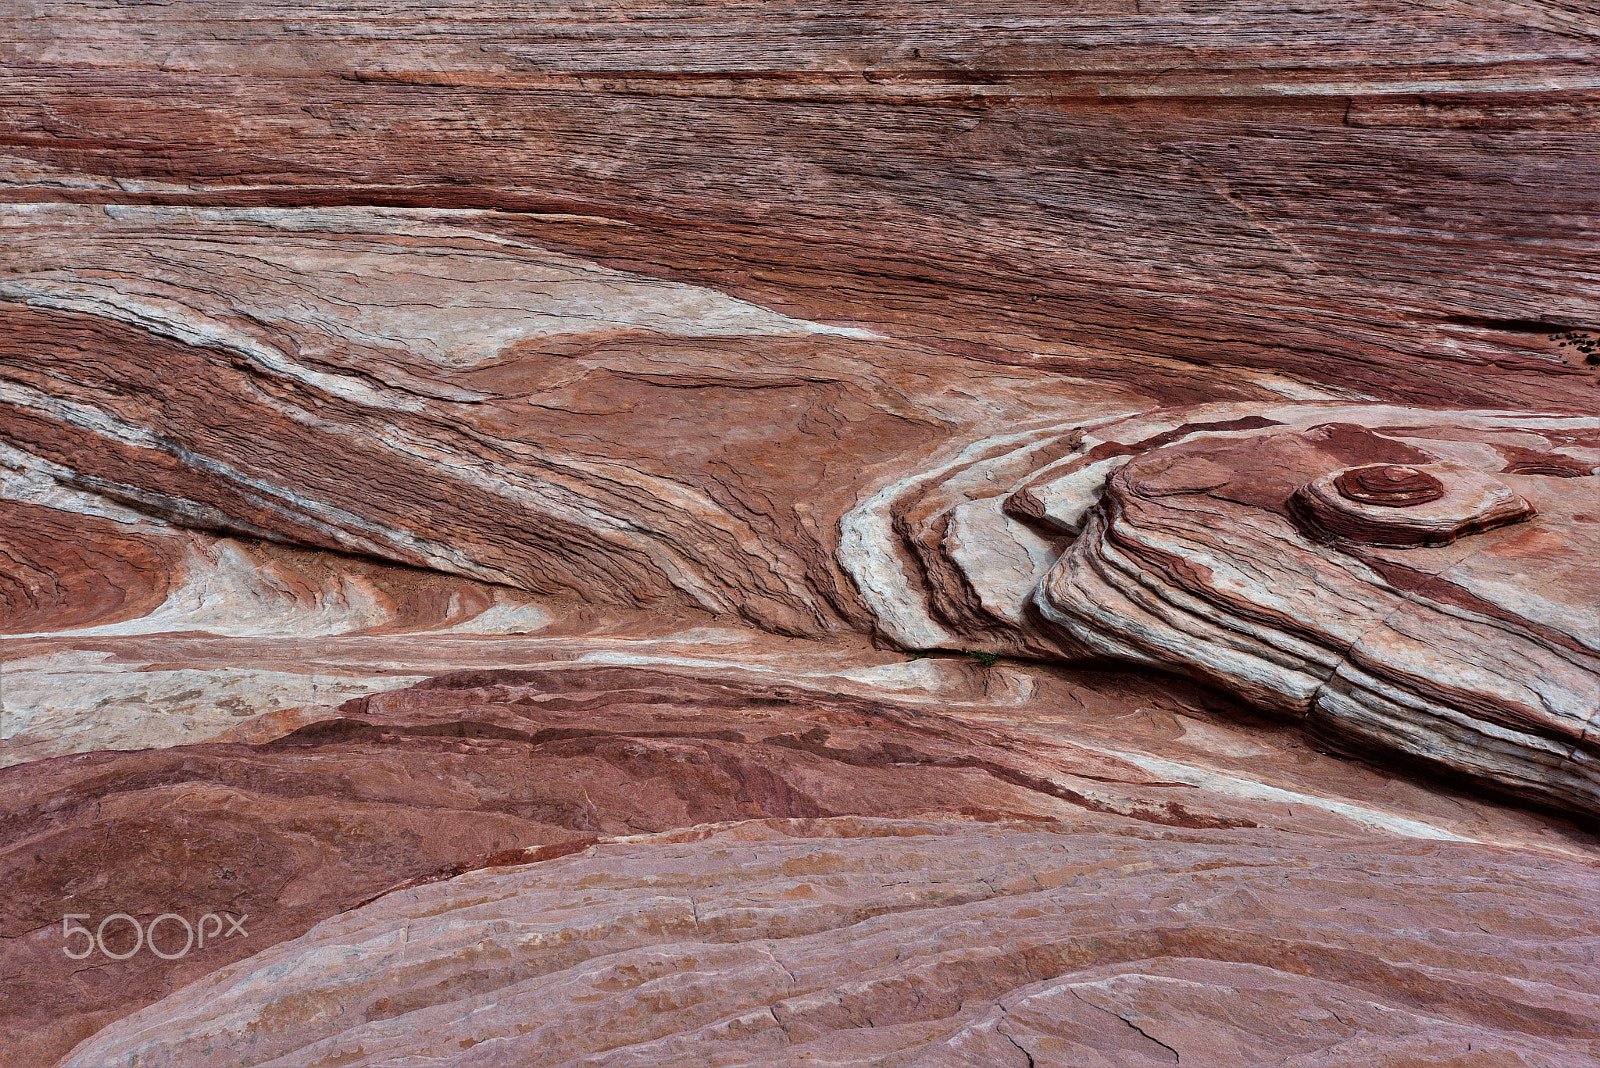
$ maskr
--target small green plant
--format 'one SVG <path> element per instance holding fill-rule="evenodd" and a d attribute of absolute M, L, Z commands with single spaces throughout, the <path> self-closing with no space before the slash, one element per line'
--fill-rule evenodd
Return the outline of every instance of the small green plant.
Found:
<path fill-rule="evenodd" d="M 985 667 L 992 667 L 999 659 L 998 655 L 987 651 L 979 650 L 969 650 L 966 654 L 979 664 Z"/>
<path fill-rule="evenodd" d="M 925 651 L 913 651 L 908 654 L 909 659 L 914 660 L 918 660 L 926 658 L 929 654 Z"/>

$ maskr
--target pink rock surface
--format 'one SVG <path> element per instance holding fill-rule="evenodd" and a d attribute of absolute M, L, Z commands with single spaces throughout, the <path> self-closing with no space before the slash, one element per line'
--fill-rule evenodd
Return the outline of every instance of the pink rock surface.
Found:
<path fill-rule="evenodd" d="M 1593 1064 L 1600 523 L 1599 15 L 1584 2 L 996 5 L 622 2 L 565 8 L 463 3 L 40 0 L 0 9 L 0 853 L 10 893 L 0 911 L 0 1045 L 17 1064 L 467 1063 Z M 174 960 L 64 956 L 63 914 L 156 916 L 232 907 L 252 915 L 253 935 Z"/>
<path fill-rule="evenodd" d="M 1594 866 L 1488 854 L 1441 842 L 1398 848 L 1311 836 L 1253 845 L 1225 833 L 1149 829 L 1109 834 L 1071 823 L 974 825 L 844 818 L 734 823 L 592 846 L 576 855 L 527 866 L 479 871 L 385 897 L 216 974 L 109 1028 L 74 1051 L 64 1065 L 309 1065 L 449 1062 L 457 1065 L 878 1063 L 910 1065 L 1587 1064 L 1600 1055 L 1600 1002 L 1594 993 Z"/>
<path fill-rule="evenodd" d="M 58 757 L 0 770 L 11 812 L 0 831 L 0 869 L 18 890 L 0 914 L 6 1045 L 30 1052 L 18 1064 L 48 1064 L 113 1021 L 295 937 L 367 903 L 393 902 L 459 872 L 561 855 L 598 841 L 754 818 L 958 820 L 974 827 L 1024 820 L 1054 841 L 1108 835 L 1133 855 L 1183 841 L 1261 852 L 1358 848 L 1384 854 L 1411 879 L 1419 870 L 1406 859 L 1417 846 L 1452 842 L 1472 864 L 1553 864 L 1573 880 L 1593 879 L 1592 836 L 1461 796 L 1432 792 L 1307 752 L 1289 733 L 1271 731 L 1193 688 L 1055 670 L 990 667 L 942 658 L 808 675 L 774 661 L 765 672 L 549 663 L 537 670 L 461 672 L 349 703 L 331 718 L 280 727 L 276 740 Z M 109 928 L 106 953 L 136 952 L 127 961 L 69 959 L 62 914 L 100 922 L 120 912 L 145 925 L 159 915 L 248 917 L 246 937 L 221 940 L 171 960 L 138 950 L 126 920 Z M 170 920 L 160 948 L 177 955 L 183 932 Z M 1205 892 L 1187 874 L 1172 889 L 1179 896 Z M 731 861 L 722 875 L 737 884 L 745 865 Z M 589 940 L 578 927 L 563 944 Z M 896 676 L 922 685 L 895 689 Z"/>
<path fill-rule="evenodd" d="M 1593 502 L 1600 499 L 1600 427 L 1594 420 L 1544 421 L 1463 415 L 1429 426 L 1413 413 L 1376 409 L 1307 427 L 1308 419 L 1220 438 L 1200 434 L 1138 454 L 1110 476 L 1102 502 L 1035 594 L 1042 613 L 1096 652 L 1178 669 L 1295 716 L 1338 748 L 1426 761 L 1538 802 L 1600 813 L 1600 617 L 1600 565 Z M 1341 475 L 1399 467 L 1408 482 L 1438 492 L 1435 500 L 1392 504 L 1348 500 L 1336 486 Z"/>

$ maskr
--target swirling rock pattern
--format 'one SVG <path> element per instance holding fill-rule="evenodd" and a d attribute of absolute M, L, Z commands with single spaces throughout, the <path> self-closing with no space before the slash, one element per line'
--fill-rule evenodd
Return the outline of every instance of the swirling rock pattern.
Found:
<path fill-rule="evenodd" d="M 10 809 L 0 844 L 0 868 L 12 893 L 1 917 L 6 1048 L 29 1049 L 46 1064 L 101 1025 L 192 980 L 408 882 L 434 880 L 470 868 L 559 855 L 598 839 L 753 817 L 898 816 L 935 813 L 962 819 L 1051 819 L 1063 812 L 1122 813 L 1155 826 L 1243 825 L 1249 820 L 1185 807 L 1187 791 L 1118 758 L 1075 747 L 1031 757 L 1008 732 L 826 690 L 818 679 L 766 685 L 658 670 L 549 665 L 544 671 L 456 673 L 405 691 L 355 701 L 337 714 L 258 744 L 218 743 L 35 761 L 0 773 Z M 248 917 L 248 937 L 222 941 L 175 961 L 140 952 L 118 969 L 116 982 L 85 993 L 76 984 L 84 966 L 61 953 L 59 903 L 65 899 L 73 913 Z M 960 700 L 960 685 L 942 686 L 945 698 Z"/>
<path fill-rule="evenodd" d="M 1354 542 L 1402 546 L 1443 546 L 1461 537 L 1532 518 L 1535 509 L 1500 480 L 1465 465 L 1444 463 L 1428 465 L 1379 464 L 1359 466 L 1319 477 L 1296 490 L 1289 504 L 1304 515 L 1309 532 Z"/>
<path fill-rule="evenodd" d="M 1334 476 L 1334 484 L 1340 496 L 1357 502 L 1395 507 L 1407 507 L 1438 500 L 1445 495 L 1444 484 L 1431 473 L 1414 466 L 1390 465 L 1379 464 L 1349 469 Z"/>
<path fill-rule="evenodd" d="M 760 1063 L 1590 1064 L 1594 1059 L 1597 580 L 1600 89 L 1597 14 L 1581 2 L 1208 4 L 694 3 L 642 0 L 561 8 L 463 3 L 40 0 L 0 11 L 0 860 L 13 893 L 0 908 L 0 1044 L 12 1063 Z M 254 936 L 181 959 L 72 960 L 60 953 L 63 912 L 187 913 L 227 903 L 251 913 Z"/>
<path fill-rule="evenodd" d="M 1600 642 L 1593 606 L 1600 601 L 1593 502 L 1600 498 L 1600 477 L 1579 473 L 1600 459 L 1600 426 L 1593 420 L 1533 420 L 1511 416 L 1447 416 L 1449 423 L 1417 426 L 1419 414 L 1373 409 L 1307 427 L 1308 418 L 1223 438 L 1200 434 L 1135 455 L 1115 472 L 1078 538 L 1041 583 L 1035 597 L 1043 615 L 1095 652 L 1184 671 L 1296 716 L 1331 744 L 1352 752 L 1391 754 L 1431 763 L 1544 803 L 1600 813 Z M 1512 473 L 1501 443 L 1569 461 L 1559 474 Z"/>
<path fill-rule="evenodd" d="M 1496 851 L 1510 845 L 1539 857 L 1543 922 L 1563 924 L 1566 895 L 1594 882 L 1582 860 L 1585 838 L 1550 839 L 1535 820 L 1391 785 L 1333 761 L 1312 762 L 1291 740 L 1182 704 L 1198 694 L 1148 692 L 1158 710 L 1116 723 L 1104 702 L 1052 724 L 1027 710 L 1096 700 L 1070 676 L 1029 676 L 1030 699 L 1009 701 L 985 670 L 954 660 L 893 666 L 935 684 L 885 699 L 887 673 L 738 681 L 680 669 L 547 665 L 539 670 L 463 672 L 357 702 L 270 741 L 38 760 L 0 773 L 12 807 L 0 853 L 12 895 L 4 914 L 8 1046 L 51 1060 L 110 1021 L 207 975 L 257 967 L 249 954 L 379 908 L 414 908 L 417 893 L 473 898 L 456 876 L 503 870 L 536 901 L 545 863 L 605 839 L 619 871 L 655 890 L 610 886 L 597 898 L 635 914 L 631 893 L 663 894 L 649 834 L 757 817 L 781 822 L 693 833 L 683 841 L 833 841 L 816 881 L 774 890 L 699 860 L 707 886 L 672 890 L 676 903 L 725 891 L 842 908 L 830 938 L 842 938 L 850 916 L 910 915 L 888 929 L 907 939 L 958 921 L 938 910 L 980 901 L 963 883 L 991 881 L 997 869 L 966 854 L 996 841 L 1018 857 L 1068 848 L 1093 878 L 1157 878 L 1174 901 L 1246 900 L 1288 873 L 1362 840 L 1378 867 L 1348 871 L 1355 887 L 1398 865 L 1413 879 L 1440 878 L 1468 858 L 1491 880 L 1519 878 Z M 58 900 L 88 915 L 226 912 L 248 918 L 249 940 L 224 941 L 176 962 L 139 954 L 90 994 L 78 985 L 83 965 L 59 954 Z M 1352 941 L 1318 966 L 1316 981 L 1240 951 L 1250 936 L 1235 928 L 1255 906 L 1235 904 L 1216 941 L 1179 970 L 1231 962 L 1246 1003 L 1263 990 L 1291 1007 L 1374 996 L 1353 973 L 1381 918 L 1367 913 L 1345 931 Z M 250 1047 L 202 1054 L 188 1042 L 187 1008 L 156 1006 L 158 1039 L 133 1043 L 153 1063 L 256 1063 L 321 1057 L 322 1021 L 282 1027 L 277 998 L 322 997 L 287 984 L 263 1002 Z M 1519 1015 L 1418 1020 L 1397 1048 L 1474 1041 L 1540 1049 L 1549 1035 L 1586 1043 L 1596 1025 L 1582 1008 L 1536 1027 Z M 382 982 L 384 1007 L 352 1010 L 434 1044 L 457 1042 L 454 1026 L 421 1022 L 434 998 Z M 563 966 L 592 967 L 611 950 L 589 920 L 559 909 Z M 493 980 L 443 979 L 444 958 L 405 981 L 477 995 L 542 964 L 497 963 Z M 758 1046 L 855 1043 L 853 1015 L 760 1038 Z M 1324 1049 L 1335 1060 L 1351 1035 L 1337 1027 L 1294 1036 L 1271 1027 L 1253 1039 L 1271 1049 Z M 1038 912 L 1027 896 L 1063 881 L 1046 865 L 1003 894 L 1011 923 Z M 1030 997 L 1033 979 L 1007 965 L 973 974 L 990 996 Z M 905 855 L 886 869 L 879 838 L 933 835 L 967 843 Z M 1219 881 L 1211 855 L 1245 849 L 1278 854 L 1270 868 L 1235 857 L 1241 875 Z M 99 1037 L 65 1062 L 121 1064 L 120 1038 Z M 1123 747 L 1157 744 L 1183 738 L 1188 762 L 1150 761 Z M 1153 915 L 1120 935 L 1140 955 L 1171 921 Z M 936 893 L 874 885 L 886 870 L 917 871 Z M 1092 881 L 1051 907 L 1092 908 L 1109 886 Z M 557 999 L 539 1010 L 573 1028 L 581 1019 Z M 324 971 L 325 989 L 360 988 L 366 982 Z M 1166 842 L 1159 876 L 1144 858 L 1152 840 Z M 1540 980 L 1571 991 L 1573 980 L 1554 964 Z M 1571 930 L 1564 954 L 1582 953 L 1589 933 Z M 1481 985 L 1463 955 L 1456 984 Z M 1263 772 L 1312 792 L 1264 786 Z M 709 927 L 698 935 L 713 946 L 730 940 Z M 418 929 L 417 966 L 433 949 Z M 472 972 L 480 962 L 484 948 L 459 959 Z M 711 1002 L 695 1013 L 744 1013 Z M 1449 843 L 1462 852 L 1408 856 Z M 943 1026 L 980 1025 L 960 1011 Z M 718 973 L 692 978 L 682 982 L 721 985 Z M 188 872 L 178 899 L 169 874 Z M 224 998 L 212 1006 L 238 1029 Z M 702 919 L 741 908 L 708 905 Z M 1407 923 L 1433 922 L 1412 907 Z M 630 1055 L 649 1057 L 663 1038 Z"/>

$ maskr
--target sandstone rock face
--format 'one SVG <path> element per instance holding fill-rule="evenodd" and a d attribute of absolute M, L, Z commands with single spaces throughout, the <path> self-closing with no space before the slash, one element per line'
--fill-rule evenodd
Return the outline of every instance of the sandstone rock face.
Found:
<path fill-rule="evenodd" d="M 1600 422 L 1440 413 L 1449 423 L 1428 425 L 1421 412 L 1374 408 L 1333 413 L 1303 412 L 1277 426 L 1219 434 L 1193 434 L 1138 454 L 1117 469 L 1079 536 L 1037 589 L 1041 613 L 1095 652 L 1184 671 L 1301 718 L 1331 744 L 1353 751 L 1386 751 L 1436 764 L 1547 803 L 1600 813 L 1600 640 L 1594 608 L 1599 601 Z"/>
<path fill-rule="evenodd" d="M 1403 546 L 1434 546 L 1447 544 L 1463 536 L 1531 518 L 1535 513 L 1533 507 L 1498 480 L 1460 464 L 1403 465 L 1399 464 L 1369 464 L 1346 469 L 1311 481 L 1295 492 L 1290 507 L 1298 507 L 1312 532 L 1356 543 Z"/>
<path fill-rule="evenodd" d="M 1404 857 L 1311 838 L 1284 852 L 1197 833 L 1117 836 L 1060 823 L 964 825 L 850 818 L 739 823 L 610 843 L 534 866 L 482 871 L 388 896 L 204 980 L 99 1034 L 63 1062 L 75 1066 L 363 1064 L 802 1064 L 829 1061 L 931 1065 L 1585 1063 L 1600 1055 L 1600 1004 L 1592 988 L 1592 869 L 1502 863 L 1480 868 L 1472 853 L 1442 844 Z M 1507 961 L 1520 937 L 1507 919 L 1523 893 L 1544 903 L 1562 950 Z M 1465 904 L 1426 911 L 1416 897 L 1443 894 Z M 337 1004 L 329 1017 L 308 1018 L 302 1004 Z M 1384 878 L 1398 861 L 1406 876 Z"/>
<path fill-rule="evenodd" d="M 1238 1014 L 1267 997 L 1287 1028 L 1301 1011 L 1397 1012 L 1356 975 L 1390 924 L 1432 928 L 1468 869 L 1495 886 L 1541 873 L 1516 922 L 1494 920 L 1486 960 L 1531 937 L 1574 969 L 1538 978 L 1580 999 L 1592 957 L 1593 838 L 1462 796 L 1398 782 L 1307 751 L 1289 734 L 1254 725 L 1198 691 L 1124 681 L 1094 686 L 1078 672 L 977 666 L 962 657 L 810 672 L 774 661 L 764 671 L 551 663 L 536 670 L 462 672 L 361 700 L 272 740 L 42 759 L 0 771 L 10 806 L 0 856 L 13 895 L 3 915 L 7 1044 L 50 1063 L 87 1039 L 64 1063 L 321 1063 L 363 1049 L 378 1057 L 478 1045 L 448 1018 L 407 1014 L 435 1004 L 425 989 L 459 990 L 495 1004 L 522 971 L 556 966 L 505 961 L 498 922 L 442 919 L 417 893 L 464 902 L 460 872 L 505 872 L 504 893 L 535 900 L 547 863 L 601 841 L 621 883 L 576 882 L 612 920 L 585 919 L 564 906 L 547 919 L 559 933 L 531 937 L 517 921 L 512 943 L 559 948 L 562 969 L 610 952 L 595 923 L 657 923 L 629 894 L 701 908 L 724 892 L 774 898 L 765 925 L 734 937 L 776 938 L 814 896 L 841 908 L 819 976 L 844 966 L 862 919 L 899 916 L 881 938 L 937 941 L 952 922 L 976 941 L 947 962 L 907 965 L 901 979 L 954 968 L 996 998 L 1041 996 L 1052 985 L 1011 958 L 1034 942 L 1067 936 L 1049 924 L 1018 942 L 1006 924 L 1084 908 L 1120 915 L 1107 898 L 1007 904 L 1005 916 L 946 917 L 941 903 L 971 904 L 996 869 L 969 856 L 973 842 L 1007 841 L 1016 852 L 1008 897 L 1065 885 L 1033 855 L 1096 853 L 1085 870 L 1116 878 L 1161 869 L 1157 886 L 1114 892 L 1170 911 L 1116 934 L 1144 958 L 1195 957 L 1168 977 L 1237 991 Z M 61 912 L 87 917 L 238 916 L 248 933 L 169 960 L 148 952 L 92 972 L 63 953 Z M 1600 1040 L 1600 1018 L 1584 1007 L 1535 1027 L 1526 1008 L 1491 1017 L 1408 1013 L 1405 1028 L 1377 1027 L 1374 1050 L 1456 1050 L 1463 1042 L 1528 1050 Z M 688 828 L 686 842 L 798 837 L 825 882 L 775 891 L 723 845 L 693 862 L 706 884 L 666 891 L 648 836 Z M 461 940 L 435 951 L 413 931 L 417 973 L 334 948 L 303 948 L 328 924 L 386 907 L 429 918 Z M 1345 946 L 1307 971 L 1240 952 L 1260 932 L 1309 923 L 1343 895 L 1392 894 L 1389 914 L 1362 913 Z M 813 1040 L 866 1060 L 879 1038 L 858 1034 L 861 1010 L 828 1022 L 768 1035 L 730 1061 L 804 1055 Z M 661 1045 L 672 1029 L 627 1038 L 625 1021 L 593 1051 L 547 1032 L 534 1041 L 557 1064 L 590 1052 L 614 1056 L 710 1057 L 699 1030 Z M 386 1001 L 351 1011 L 406 1038 L 379 1048 L 314 1014 L 283 1013 L 279 997 L 319 1006 L 375 984 Z M 274 962 L 242 1018 L 200 980 L 251 973 L 260 952 L 282 941 L 313 988 L 285 984 Z M 1371 1023 L 1247 1037 L 1264 1050 L 1305 1052 L 1335 1064 Z M 1229 917 L 1261 926 L 1193 936 L 1222 941 L 1203 949 L 1151 948 L 1242 892 Z M 988 1028 L 952 1004 L 879 1052 Z M 1419 995 L 1500 999 L 1476 957 L 1441 964 L 1460 976 Z M 658 979 L 735 992 L 742 980 L 658 959 Z M 540 987 L 525 1002 L 575 1034 L 592 1029 L 578 1009 Z M 1275 913 L 1251 916 L 1287 877 L 1309 895 L 1293 923 Z M 509 1039 L 530 1007 L 509 1000 L 481 1025 Z M 877 838 L 933 835 L 932 841 L 891 863 Z M 715 998 L 690 1013 L 695 1020 L 748 1015 L 750 1006 Z M 93 1034 L 147 1005 L 138 1040 Z M 629 949 L 661 953 L 687 935 L 672 924 Z M 1218 881 L 1211 855 L 1229 855 L 1253 890 Z M 218 1023 L 188 1022 L 187 991 L 222 1014 Z M 105 933 L 110 953 L 134 950 L 131 927 Z M 178 955 L 183 933 L 171 920 L 159 948 Z M 1211 974 L 1205 960 L 1249 967 Z"/>
<path fill-rule="evenodd" d="M 24 892 L 5 909 L 6 934 L 31 933 L 10 943 L 8 1044 L 66 1047 L 84 1032 L 173 988 L 406 882 L 580 847 L 594 839 L 753 817 L 890 816 L 932 812 L 974 819 L 1045 818 L 1076 803 L 1109 810 L 1120 804 L 1083 776 L 1149 783 L 1160 779 L 1121 759 L 1079 751 L 1066 779 L 1056 763 L 1015 752 L 1004 734 L 835 694 L 815 686 L 735 684 L 641 668 L 556 668 L 457 675 L 367 700 L 269 743 L 201 745 L 35 761 L 0 774 L 12 811 L 0 852 L 8 883 Z M 248 933 L 172 963 L 148 952 L 123 965 L 116 984 L 86 996 L 76 988 L 80 964 L 61 953 L 58 906 L 65 899 L 74 913 L 249 916 Z M 1168 802 L 1165 807 L 1121 806 L 1161 825 L 1231 822 Z M 171 872 L 186 872 L 181 888 L 172 886 Z"/>
<path fill-rule="evenodd" d="M 39 1 L 0 8 L 0 863 L 0 1047 L 16 1065 L 665 1063 L 1559 1065 L 1596 1062 L 1596 818 L 1600 813 L 1600 225 L 1600 15 L 1582 2 L 1038 3 L 619 3 L 595 5 Z M 114 923 L 83 957 L 67 923 Z M 208 941 L 172 956 L 186 922 Z"/>

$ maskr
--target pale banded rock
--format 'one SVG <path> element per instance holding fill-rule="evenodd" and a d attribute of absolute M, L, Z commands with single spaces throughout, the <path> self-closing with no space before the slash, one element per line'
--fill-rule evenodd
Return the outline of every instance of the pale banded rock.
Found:
<path fill-rule="evenodd" d="M 1044 617 L 1090 651 L 1202 677 L 1255 703 L 1299 717 L 1326 742 L 1351 753 L 1418 760 L 1493 785 L 1525 799 L 1588 812 L 1600 811 L 1600 595 L 1600 476 L 1600 425 L 1591 419 L 1542 419 L 1508 414 L 1406 412 L 1377 408 L 1299 411 L 1292 421 L 1227 438 L 1188 436 L 1133 455 L 1112 476 L 1081 534 L 1036 590 L 1035 602 Z"/>

